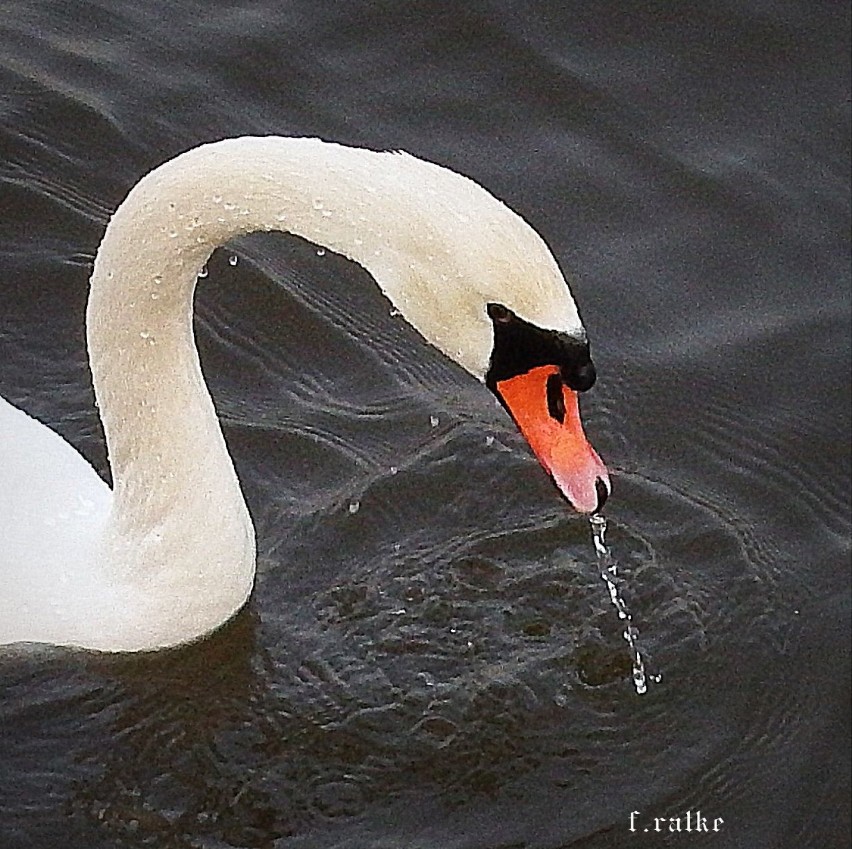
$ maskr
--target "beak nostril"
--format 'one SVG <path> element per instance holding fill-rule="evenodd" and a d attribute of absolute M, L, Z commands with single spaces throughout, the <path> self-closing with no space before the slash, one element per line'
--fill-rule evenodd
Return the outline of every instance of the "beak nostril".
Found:
<path fill-rule="evenodd" d="M 597 494 L 598 502 L 597 506 L 594 512 L 599 513 L 601 512 L 609 496 L 609 490 L 606 484 L 602 478 L 598 477 L 595 483 L 595 489 Z"/>

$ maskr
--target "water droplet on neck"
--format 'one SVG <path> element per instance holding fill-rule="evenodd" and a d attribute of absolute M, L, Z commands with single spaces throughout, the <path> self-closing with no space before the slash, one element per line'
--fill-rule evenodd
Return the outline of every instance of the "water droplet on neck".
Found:
<path fill-rule="evenodd" d="M 591 516 L 589 520 L 592 533 L 592 538 L 600 574 L 607 587 L 611 602 L 615 608 L 620 619 L 626 624 L 622 635 L 627 643 L 632 662 L 632 678 L 637 694 L 644 694 L 647 690 L 648 676 L 645 669 L 644 660 L 637 644 L 639 633 L 632 621 L 632 617 L 620 593 L 618 582 L 617 565 L 606 543 L 607 520 L 603 515 L 596 513 Z M 659 680 L 659 676 L 651 676 L 651 680 Z"/>
<path fill-rule="evenodd" d="M 326 255 L 326 250 L 321 248 L 320 248 L 316 250 L 316 255 L 320 257 L 322 257 Z"/>
<path fill-rule="evenodd" d="M 236 266 L 238 263 L 238 258 L 236 255 L 233 255 L 229 256 L 228 261 L 231 266 Z"/>
<path fill-rule="evenodd" d="M 201 269 L 198 274 L 198 278 L 202 279 L 207 277 L 209 273 L 209 271 L 206 265 L 204 265 Z"/>

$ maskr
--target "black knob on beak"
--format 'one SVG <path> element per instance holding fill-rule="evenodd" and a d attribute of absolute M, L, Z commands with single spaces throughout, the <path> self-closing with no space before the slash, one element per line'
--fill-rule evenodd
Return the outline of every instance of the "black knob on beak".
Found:
<path fill-rule="evenodd" d="M 582 364 L 573 364 L 569 367 L 563 366 L 561 370 L 563 379 L 567 386 L 578 392 L 583 392 L 589 390 L 594 384 L 596 380 L 596 370 L 590 358 L 585 360 Z"/>

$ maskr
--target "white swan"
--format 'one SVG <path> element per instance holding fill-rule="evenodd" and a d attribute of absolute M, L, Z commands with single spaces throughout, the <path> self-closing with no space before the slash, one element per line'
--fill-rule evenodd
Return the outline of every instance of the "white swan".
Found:
<path fill-rule="evenodd" d="M 87 342 L 96 397 L 104 425 L 114 485 L 112 492 L 86 461 L 58 435 L 0 398 L 0 643 L 37 642 L 110 651 L 150 650 L 190 641 L 218 627 L 242 607 L 252 588 L 255 569 L 254 531 L 199 363 L 192 330 L 192 299 L 198 276 L 214 248 L 237 235 L 259 230 L 286 230 L 347 256 L 367 269 L 393 304 L 426 339 L 490 386 L 513 416 L 547 471 L 578 511 L 592 512 L 610 491 L 606 469 L 581 433 L 575 393 L 595 380 L 585 334 L 569 290 L 546 244 L 524 221 L 471 180 L 403 153 L 377 153 L 309 139 L 265 137 L 232 139 L 198 147 L 157 168 L 139 182 L 111 219 L 95 260 L 87 312 Z"/>

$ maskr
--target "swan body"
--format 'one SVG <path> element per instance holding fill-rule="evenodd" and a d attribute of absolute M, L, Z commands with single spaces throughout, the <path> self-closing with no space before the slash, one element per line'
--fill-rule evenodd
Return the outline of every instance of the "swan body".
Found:
<path fill-rule="evenodd" d="M 474 182 L 451 171 L 401 153 L 380 153 L 302 138 L 248 137 L 212 143 L 190 150 L 152 171 L 134 187 L 109 223 L 95 260 L 86 317 L 88 350 L 95 394 L 103 423 L 114 485 L 111 491 L 88 463 L 58 435 L 0 398 L 0 643 L 39 642 L 109 651 L 151 650 L 183 643 L 212 631 L 239 610 L 251 592 L 255 570 L 254 530 L 199 363 L 192 327 L 193 292 L 199 275 L 213 249 L 245 232 L 279 230 L 293 233 L 348 257 L 367 269 L 396 308 L 431 343 L 482 381 L 493 360 L 494 328 L 486 305 L 497 302 L 519 321 L 582 344 L 586 337 L 570 292 L 549 250 L 533 228 Z"/>

